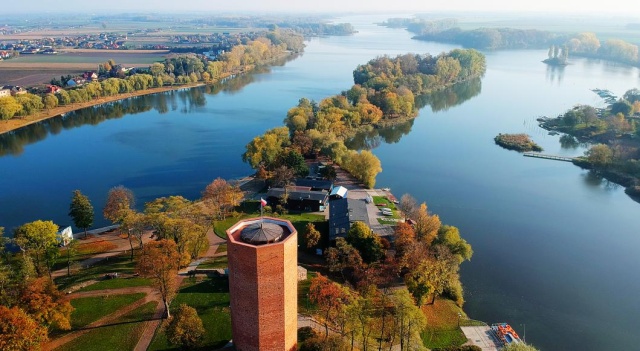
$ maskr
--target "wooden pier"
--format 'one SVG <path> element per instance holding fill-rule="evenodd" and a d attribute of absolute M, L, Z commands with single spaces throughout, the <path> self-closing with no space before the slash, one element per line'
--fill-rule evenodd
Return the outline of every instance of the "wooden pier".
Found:
<path fill-rule="evenodd" d="M 573 162 L 574 158 L 570 157 L 561 156 L 553 155 L 543 154 L 532 152 L 527 152 L 523 153 L 523 156 L 528 157 L 540 158 L 554 160 L 569 162 Z"/>

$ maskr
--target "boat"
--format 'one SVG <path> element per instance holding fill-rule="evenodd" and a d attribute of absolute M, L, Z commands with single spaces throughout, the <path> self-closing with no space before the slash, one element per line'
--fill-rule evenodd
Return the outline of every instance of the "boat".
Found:
<path fill-rule="evenodd" d="M 513 343 L 518 343 L 522 342 L 519 336 L 508 323 L 496 323 L 491 326 L 491 330 L 500 341 L 505 345 Z"/>

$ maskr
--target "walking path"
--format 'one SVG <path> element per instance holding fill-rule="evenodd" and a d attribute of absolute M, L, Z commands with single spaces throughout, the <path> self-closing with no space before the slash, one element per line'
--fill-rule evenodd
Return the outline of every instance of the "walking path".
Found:
<path fill-rule="evenodd" d="M 479 347 L 484 351 L 497 351 L 501 349 L 497 341 L 492 336 L 489 326 L 470 326 L 468 327 L 461 327 L 462 330 L 466 337 L 468 341 L 466 344 L 475 345 Z"/>
<path fill-rule="evenodd" d="M 106 232 L 101 233 L 103 234 L 93 234 L 89 237 L 85 239 L 81 236 L 77 240 L 82 244 L 86 244 L 99 241 L 108 241 L 116 245 L 116 247 L 109 251 L 94 255 L 80 262 L 79 263 L 81 267 L 86 268 L 92 266 L 101 261 L 121 254 L 132 249 L 128 238 L 124 238 L 120 237 L 120 232 L 117 230 Z M 67 268 L 63 268 L 52 272 L 52 277 L 54 278 L 68 274 L 67 273 Z M 142 240 L 143 244 L 153 240 L 151 237 L 152 235 L 152 231 L 146 231 L 143 235 Z M 132 238 L 134 250 L 140 246 L 137 238 Z"/>
<path fill-rule="evenodd" d="M 78 298 L 99 296 L 144 293 L 145 297 L 106 316 L 78 330 L 71 332 L 49 342 L 44 346 L 44 350 L 53 350 L 85 334 L 95 328 L 107 326 L 133 310 L 151 301 L 158 302 L 151 320 L 145 321 L 144 329 L 137 344 L 133 350 L 138 351 L 143 351 L 147 350 L 152 341 L 157 329 L 163 321 L 164 307 L 161 296 L 154 288 L 146 286 L 116 289 L 76 292 L 66 295 L 64 299 L 69 300 Z M 107 258 L 118 255 L 125 251 L 131 250 L 128 239 L 120 238 L 117 231 L 86 239 L 87 241 L 108 240 L 112 241 L 118 245 L 116 249 L 105 253 L 96 255 L 82 262 L 82 267 L 87 267 Z M 182 282 L 189 271 L 196 268 L 203 260 L 224 254 L 216 254 L 218 247 L 227 241 L 215 235 L 213 228 L 208 230 L 207 235 L 209 247 L 203 258 L 193 261 L 187 268 L 180 270 L 175 278 L 177 286 L 181 286 Z M 143 237 L 143 243 L 151 241 L 151 232 L 146 232 Z M 66 275 L 66 268 L 53 272 L 53 276 Z"/>

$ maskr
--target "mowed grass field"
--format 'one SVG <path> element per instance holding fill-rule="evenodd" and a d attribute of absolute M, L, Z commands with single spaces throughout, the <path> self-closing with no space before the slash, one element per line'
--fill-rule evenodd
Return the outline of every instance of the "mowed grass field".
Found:
<path fill-rule="evenodd" d="M 8 60 L 0 61 L 0 85 L 11 85 L 30 86 L 49 82 L 53 78 L 69 75 L 76 75 L 86 71 L 97 70 L 99 64 L 112 59 L 117 63 L 129 67 L 145 67 L 163 60 L 168 51 L 155 50 L 151 51 L 137 50 L 118 51 L 112 50 L 73 50 L 54 55 L 24 55 Z"/>

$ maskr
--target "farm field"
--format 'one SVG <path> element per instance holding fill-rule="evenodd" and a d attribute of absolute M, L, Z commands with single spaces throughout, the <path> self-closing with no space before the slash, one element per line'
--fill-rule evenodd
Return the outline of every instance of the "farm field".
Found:
<path fill-rule="evenodd" d="M 134 50 L 120 51 L 108 50 L 74 50 L 63 52 L 57 55 L 24 55 L 8 60 L 0 61 L 0 85 L 12 85 L 29 86 L 46 83 L 55 77 L 59 77 L 63 75 L 75 75 L 86 71 L 98 69 L 98 64 L 112 59 L 117 63 L 129 67 L 146 67 L 155 62 L 163 60 L 168 51 L 156 50 L 152 51 Z"/>

